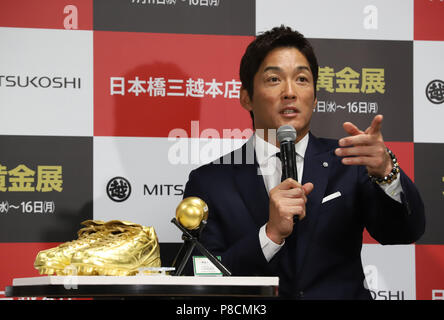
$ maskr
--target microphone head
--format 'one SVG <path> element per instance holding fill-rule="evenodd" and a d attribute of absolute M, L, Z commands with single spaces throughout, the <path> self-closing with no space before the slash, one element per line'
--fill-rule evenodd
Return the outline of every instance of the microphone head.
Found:
<path fill-rule="evenodd" d="M 176 210 L 176 220 L 185 228 L 189 230 L 193 230 L 198 228 L 203 220 L 207 220 L 208 216 L 208 206 L 204 201 L 197 197 L 189 197 L 182 200 L 179 204 Z"/>
<path fill-rule="evenodd" d="M 279 143 L 288 142 L 292 142 L 296 141 L 297 135 L 297 133 L 293 126 L 289 125 L 284 125 L 280 127 L 279 127 L 277 131 L 277 136 Z"/>

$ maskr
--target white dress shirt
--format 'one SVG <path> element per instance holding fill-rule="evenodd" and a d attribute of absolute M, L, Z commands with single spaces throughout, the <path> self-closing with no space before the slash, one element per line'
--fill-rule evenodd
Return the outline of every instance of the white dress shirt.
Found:
<path fill-rule="evenodd" d="M 281 183 L 282 167 L 281 162 L 275 154 L 281 150 L 273 145 L 267 142 L 258 135 L 254 133 L 253 140 L 257 160 L 260 172 L 263 177 L 265 186 L 268 193 L 275 187 Z M 285 242 L 279 245 L 272 241 L 266 234 L 266 224 L 260 228 L 259 237 L 262 250 L 267 261 L 270 261 L 273 256 L 281 249 Z M 309 140 L 309 136 L 307 133 L 295 146 L 298 183 L 302 181 L 304 165 L 304 159 Z M 389 184 L 381 185 L 380 186 L 388 195 L 397 201 L 401 202 L 400 194 L 402 190 L 400 179 L 397 178 Z"/>

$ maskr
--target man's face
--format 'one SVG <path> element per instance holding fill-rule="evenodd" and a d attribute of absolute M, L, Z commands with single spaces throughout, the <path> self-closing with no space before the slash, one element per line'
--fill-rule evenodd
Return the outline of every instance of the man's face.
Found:
<path fill-rule="evenodd" d="M 296 129 L 299 141 L 309 130 L 309 126 L 313 110 L 316 103 L 314 91 L 314 79 L 308 62 L 304 55 L 296 48 L 288 47 L 281 47 L 273 50 L 266 56 L 254 77 L 254 88 L 252 100 L 245 89 L 241 89 L 241 103 L 243 107 L 254 114 L 255 129 L 276 129 L 283 125 L 291 125 Z"/>

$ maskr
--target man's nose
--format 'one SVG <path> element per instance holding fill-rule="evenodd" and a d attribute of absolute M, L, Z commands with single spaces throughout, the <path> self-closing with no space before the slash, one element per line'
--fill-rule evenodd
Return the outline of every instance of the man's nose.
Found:
<path fill-rule="evenodd" d="M 294 85 L 291 81 L 287 81 L 285 84 L 284 88 L 283 97 L 285 99 L 295 99 L 296 97 L 296 91 L 294 87 Z"/>

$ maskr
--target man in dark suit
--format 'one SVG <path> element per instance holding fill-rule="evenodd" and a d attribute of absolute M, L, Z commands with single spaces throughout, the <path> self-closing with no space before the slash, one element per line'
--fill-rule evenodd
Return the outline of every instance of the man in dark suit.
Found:
<path fill-rule="evenodd" d="M 183 196 L 198 196 L 208 204 L 209 210 L 207 225 L 201 237 L 202 243 L 215 255 L 221 256 L 221 262 L 235 275 L 248 275 L 279 276 L 279 294 L 283 297 L 315 299 L 372 299 L 364 284 L 365 280 L 361 259 L 362 235 L 364 227 L 381 244 L 401 244 L 414 242 L 423 234 L 425 226 L 424 206 L 417 190 L 413 183 L 397 165 L 396 158 L 385 146 L 381 131 L 382 115 L 376 116 L 364 132 L 348 121 L 343 126 L 348 135 L 338 141 L 314 137 L 309 130 L 312 113 L 316 103 L 317 60 L 310 44 L 300 33 L 283 26 L 263 33 L 249 45 L 241 61 L 240 74 L 242 85 L 240 97 L 241 105 L 252 114 L 255 133 L 242 147 L 214 162 L 192 171 Z M 280 148 L 275 138 L 275 130 L 283 125 L 291 125 L 297 130 L 296 153 L 298 181 L 289 178 L 281 183 L 281 161 L 276 155 Z M 295 225 L 294 216 L 299 220 Z"/>

